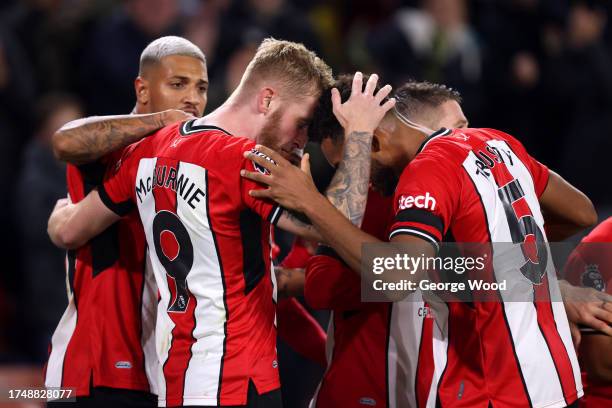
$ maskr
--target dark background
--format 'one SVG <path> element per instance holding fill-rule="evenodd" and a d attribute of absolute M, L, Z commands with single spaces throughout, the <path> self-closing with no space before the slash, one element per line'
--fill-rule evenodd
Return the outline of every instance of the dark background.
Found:
<path fill-rule="evenodd" d="M 532 154 L 586 192 L 594 202 L 602 219 L 612 206 L 612 191 L 609 187 L 612 107 L 612 34 L 608 20 L 611 2 L 554 0 L 337 0 L 333 1 L 301 0 L 3 0 L 0 4 L 0 244 L 2 261 L 0 276 L 0 365 L 42 364 L 46 357 L 47 343 L 67 303 L 63 253 L 53 247 L 46 236 L 46 220 L 56 200 L 66 195 L 64 167 L 54 160 L 48 144 L 52 132 L 67 121 L 84 115 L 128 114 L 134 105 L 133 81 L 137 73 L 140 52 L 156 37 L 172 34 L 184 36 L 200 46 L 207 56 L 211 84 L 207 112 L 212 111 L 234 89 L 261 39 L 267 36 L 302 42 L 319 53 L 338 73 L 359 70 L 379 73 L 384 81 L 396 85 L 410 78 L 442 82 L 459 90 L 464 98 L 463 107 L 472 127 L 491 127 L 507 131 L 521 140 Z M 281 343 L 281 370 L 287 407 L 301 406 L 310 398 L 322 370 L 292 353 Z"/>

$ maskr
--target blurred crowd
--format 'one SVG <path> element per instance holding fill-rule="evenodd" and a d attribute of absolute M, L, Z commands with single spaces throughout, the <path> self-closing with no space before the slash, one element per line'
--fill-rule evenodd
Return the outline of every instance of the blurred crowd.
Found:
<path fill-rule="evenodd" d="M 301 42 L 318 52 L 338 73 L 359 70 L 379 73 L 384 81 L 396 85 L 410 78 L 444 83 L 462 92 L 464 109 L 472 127 L 491 127 L 507 131 L 523 142 L 531 153 L 587 193 L 601 213 L 612 207 L 612 189 L 607 187 L 610 173 L 607 154 L 612 151 L 612 32 L 608 23 L 612 3 L 600 0 L 263 0 L 4 0 L 0 6 L 0 224 L 3 228 L 0 245 L 5 260 L 0 277 L 0 362 L 44 362 L 48 340 L 67 303 L 63 253 L 51 246 L 46 234 L 46 220 L 56 200 L 66 194 L 64 167 L 54 159 L 48 143 L 55 128 L 80 116 L 129 113 L 134 105 L 133 81 L 137 74 L 139 55 L 148 43 L 159 36 L 174 34 L 188 38 L 206 53 L 211 83 L 207 113 L 214 109 L 234 89 L 260 41 L 267 36 Z"/>

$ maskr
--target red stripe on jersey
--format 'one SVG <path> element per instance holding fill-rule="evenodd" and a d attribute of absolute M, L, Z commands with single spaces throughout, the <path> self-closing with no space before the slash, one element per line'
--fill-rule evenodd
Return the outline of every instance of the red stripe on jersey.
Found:
<path fill-rule="evenodd" d="M 524 216 L 528 215 L 532 215 L 532 213 L 526 200 L 524 196 L 518 200 L 512 203 L 512 206 L 517 217 L 519 219 Z"/>
<path fill-rule="evenodd" d="M 563 393 L 566 403 L 571 403 L 573 398 L 575 398 L 577 389 L 570 360 L 568 354 L 557 329 L 552 309 L 549 289 L 548 286 L 548 279 L 544 275 L 543 284 L 534 287 L 534 297 L 538 324 L 548 347 L 559 378 Z M 514 179 L 505 164 L 505 163 L 494 167 L 492 173 L 499 186 L 506 185 Z M 525 196 L 511 204 L 518 219 L 527 216 L 533 215 L 525 198 Z M 527 236 L 524 244 L 531 242 Z M 535 248 L 523 247 L 528 251 Z"/>
<path fill-rule="evenodd" d="M 163 366 L 163 371 L 166 384 L 166 400 L 169 405 L 183 405 L 185 374 L 192 356 L 191 348 L 196 341 L 192 334 L 196 324 L 195 317 L 196 298 L 188 290 L 186 282 L 181 282 L 173 277 L 166 271 L 167 284 L 171 294 L 170 299 L 170 304 L 164 307 L 179 309 L 167 311 L 169 316 L 175 325 L 172 331 L 172 338 L 167 358 Z M 177 160 L 162 158 L 157 158 L 152 185 L 152 190 L 155 200 L 155 212 L 167 211 L 176 214 L 177 210 L 177 198 L 176 189 L 168 188 L 164 184 L 166 180 L 170 180 L 169 172 L 178 173 L 179 164 Z M 156 254 L 159 258 L 166 256 L 171 262 L 178 256 L 181 249 L 177 238 L 171 230 L 162 230 L 160 237 L 153 238 L 160 240 L 161 253 Z M 181 288 L 185 288 L 187 292 L 187 304 L 184 310 L 181 304 L 183 299 Z"/>
<path fill-rule="evenodd" d="M 415 392 L 417 404 L 417 408 L 425 408 L 426 406 L 434 374 L 433 343 L 433 327 L 434 319 L 428 316 L 424 316 L 423 321 L 416 374 L 415 381 Z"/>
<path fill-rule="evenodd" d="M 554 318 L 550 296 L 548 279 L 544 279 L 543 284 L 536 287 L 534 293 L 536 300 L 534 303 L 537 311 L 537 318 L 540 329 L 548 347 L 559 378 L 560 383 L 566 403 L 570 405 L 576 398 L 577 392 L 577 388 L 570 359 L 564 344 L 558 331 Z"/>
<path fill-rule="evenodd" d="M 521 368 L 510 328 L 501 294 L 499 294 L 499 303 L 483 303 L 484 308 L 488 306 L 491 311 L 488 315 L 492 318 L 488 322 L 485 332 L 494 333 L 504 333 L 500 338 L 495 340 L 497 343 L 497 349 L 508 350 L 512 349 L 513 353 L 511 358 L 509 353 L 497 353 L 490 363 L 487 367 L 487 372 L 493 366 L 497 371 L 495 376 L 489 375 L 487 381 L 493 384 L 493 389 L 498 391 L 502 387 L 506 387 L 513 392 L 509 393 L 512 399 L 512 402 L 518 404 L 517 406 L 533 406 Z M 514 178 L 503 162 L 494 166 L 491 170 L 493 176 L 497 184 L 500 188 L 512 182 Z M 518 208 L 523 211 L 527 211 L 522 216 L 531 214 L 529 207 L 525 209 L 523 205 L 518 204 Z M 497 318 L 500 314 L 504 317 L 503 322 Z M 487 218 L 483 202 L 483 210 L 485 219 Z M 488 221 L 484 224 L 488 227 Z M 486 144 L 482 142 L 483 147 Z M 473 188 L 478 191 L 476 187 Z"/>
<path fill-rule="evenodd" d="M 486 317 L 486 321 L 479 321 L 476 326 L 482 339 L 482 333 L 496 333 L 496 339 L 490 339 L 491 345 L 486 342 L 482 342 L 482 353 L 487 353 L 488 349 L 492 349 L 491 357 L 483 368 L 487 373 L 492 367 L 495 373 L 494 375 L 486 375 L 486 381 L 491 384 L 490 389 L 494 391 L 504 389 L 509 391 L 518 406 L 532 406 L 531 402 L 519 361 L 500 293 L 496 293 L 500 301 L 492 302 L 482 302 L 477 305 Z M 492 242 L 490 235 L 488 218 L 482 198 L 472 179 L 468 175 L 467 179 L 473 184 L 473 190 L 481 204 L 475 207 L 480 214 L 481 219 L 485 221 L 478 225 L 474 235 L 483 238 L 479 242 Z M 450 316 L 452 303 L 449 306 L 449 324 L 454 320 Z M 497 350 L 512 350 L 512 353 L 498 353 Z M 488 274 L 487 279 L 495 282 L 495 277 Z M 482 355 L 479 360 L 483 360 Z M 449 352 L 449 361 L 451 356 Z"/>

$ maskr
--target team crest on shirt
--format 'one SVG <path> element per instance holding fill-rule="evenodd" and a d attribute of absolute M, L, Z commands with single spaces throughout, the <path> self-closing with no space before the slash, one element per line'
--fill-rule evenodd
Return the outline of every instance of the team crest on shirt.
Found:
<path fill-rule="evenodd" d="M 605 282 L 600 272 L 597 264 L 587 264 L 585 270 L 581 276 L 581 282 L 582 286 L 592 288 L 602 292 L 605 291 Z"/>
<path fill-rule="evenodd" d="M 261 157 L 275 165 L 277 164 L 274 160 L 265 154 L 254 148 L 250 152 L 253 153 L 260 157 Z M 269 175 L 270 173 L 266 168 L 253 161 L 254 168 L 259 172 L 266 175 Z"/>

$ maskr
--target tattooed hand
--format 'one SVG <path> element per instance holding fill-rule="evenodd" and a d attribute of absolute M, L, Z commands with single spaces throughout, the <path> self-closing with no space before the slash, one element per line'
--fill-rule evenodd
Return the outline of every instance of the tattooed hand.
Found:
<path fill-rule="evenodd" d="M 274 267 L 277 283 L 277 292 L 279 297 L 290 297 L 303 296 L 304 291 L 305 271 L 301 268 L 294 268 Z"/>
<path fill-rule="evenodd" d="M 370 178 L 371 144 L 374 131 L 388 110 L 394 106 L 395 100 L 391 98 L 381 106 L 382 101 L 387 97 L 391 90 L 391 86 L 387 85 L 375 93 L 378 77 L 375 73 L 370 76 L 364 90 L 362 84 L 362 74 L 358 71 L 353 78 L 351 95 L 347 101 L 342 105 L 338 89 L 332 89 L 332 96 L 333 110 L 338 120 L 345 130 L 345 140 L 342 160 L 326 192 L 327 197 L 333 205 L 349 219 L 357 228 L 361 225 L 364 215 Z"/>
<path fill-rule="evenodd" d="M 173 123 L 185 121 L 196 118 L 192 114 L 176 109 L 170 109 L 161 112 L 163 125 L 166 126 L 173 124 Z"/>
<path fill-rule="evenodd" d="M 305 213 L 305 206 L 314 202 L 320 195 L 314 184 L 310 172 L 309 155 L 305 154 L 302 158 L 301 167 L 296 167 L 278 153 L 264 146 L 257 145 L 254 151 L 245 151 L 244 156 L 267 170 L 267 174 L 257 171 L 252 172 L 242 169 L 241 176 L 259 183 L 268 185 L 269 189 L 252 190 L 248 192 L 253 198 L 270 199 L 275 201 L 285 208 Z"/>

